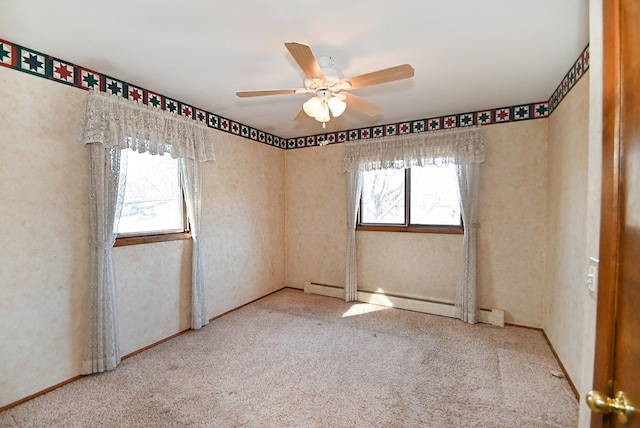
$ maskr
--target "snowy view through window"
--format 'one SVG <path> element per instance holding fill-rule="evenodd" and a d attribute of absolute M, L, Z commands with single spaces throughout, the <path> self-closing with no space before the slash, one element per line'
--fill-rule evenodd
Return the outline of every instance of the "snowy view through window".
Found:
<path fill-rule="evenodd" d="M 456 169 L 455 164 L 446 166 L 438 166 L 414 167 L 410 169 L 410 218 L 407 224 L 418 225 L 437 225 L 460 226 L 460 209 L 458 199 Z M 405 169 L 386 169 L 381 170 L 365 172 L 363 185 L 362 200 L 361 223 L 368 224 L 405 225 Z"/>
<path fill-rule="evenodd" d="M 178 161 L 169 155 L 161 156 L 135 152 L 127 148 L 127 174 L 124 201 L 118 228 L 118 235 L 131 235 L 174 232 L 183 230 L 183 204 L 179 176 Z"/>
<path fill-rule="evenodd" d="M 364 177 L 362 195 L 362 207 L 361 222 L 374 224 L 378 223 L 385 224 L 404 224 L 405 198 L 405 169 L 382 169 L 384 170 L 369 171 L 364 173 Z"/>

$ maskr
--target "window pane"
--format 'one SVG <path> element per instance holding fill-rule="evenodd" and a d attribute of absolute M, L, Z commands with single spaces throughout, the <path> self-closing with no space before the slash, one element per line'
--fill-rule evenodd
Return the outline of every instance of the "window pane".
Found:
<path fill-rule="evenodd" d="M 177 159 L 173 159 L 169 155 L 161 156 L 145 153 L 141 154 L 127 148 L 127 176 L 123 207 L 118 229 L 118 234 L 148 234 L 156 232 L 166 232 L 183 231 L 184 227 L 183 218 L 183 206 Z"/>
<path fill-rule="evenodd" d="M 452 164 L 445 166 L 411 167 L 411 193 L 410 197 L 411 205 L 411 223 L 422 225 L 460 225 L 460 209 L 458 197 L 456 166 Z"/>
<path fill-rule="evenodd" d="M 387 169 L 385 170 L 370 171 L 364 173 L 362 200 L 361 223 L 405 224 L 405 171 L 402 169 Z"/>

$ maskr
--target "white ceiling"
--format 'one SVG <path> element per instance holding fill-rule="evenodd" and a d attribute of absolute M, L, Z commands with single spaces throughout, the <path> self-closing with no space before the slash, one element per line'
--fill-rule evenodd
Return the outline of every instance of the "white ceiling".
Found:
<path fill-rule="evenodd" d="M 103 73 L 205 110 L 285 138 L 329 132 L 547 100 L 588 43 L 588 0 L 325 0 L 314 2 L 299 0 L 247 1 L 177 0 L 0 0 L 0 38 Z M 340 117 L 330 121 L 325 132 L 316 120 L 292 121 L 310 94 L 296 94 L 240 99 L 234 93 L 239 90 L 302 88 L 303 74 L 282 43 L 291 40 L 310 44 L 315 55 L 332 55 L 337 67 L 348 77 L 407 63 L 415 68 L 415 78 L 354 90 L 355 94 L 384 107 L 383 113 L 373 119 L 349 109 Z"/>

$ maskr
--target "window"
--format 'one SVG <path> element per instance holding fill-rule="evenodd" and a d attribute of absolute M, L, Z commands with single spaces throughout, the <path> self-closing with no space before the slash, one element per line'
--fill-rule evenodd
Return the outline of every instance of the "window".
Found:
<path fill-rule="evenodd" d="M 124 245 L 187 238 L 188 226 L 186 221 L 185 208 L 181 186 L 178 160 L 170 157 L 167 153 L 163 156 L 139 153 L 127 148 L 127 174 L 125 191 L 122 210 L 118 226 L 118 239 L 116 245 Z"/>
<path fill-rule="evenodd" d="M 362 193 L 358 226 L 359 230 L 385 230 L 431 232 L 462 233 L 461 213 L 458 198 L 458 185 L 455 164 L 441 166 L 414 167 L 409 169 L 387 169 L 364 172 Z"/>

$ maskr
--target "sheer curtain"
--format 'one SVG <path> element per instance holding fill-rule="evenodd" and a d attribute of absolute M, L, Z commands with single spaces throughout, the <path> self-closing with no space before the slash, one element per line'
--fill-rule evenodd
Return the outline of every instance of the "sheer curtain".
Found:
<path fill-rule="evenodd" d="M 459 197 L 464 230 L 461 263 L 457 280 L 455 305 L 456 311 L 456 317 L 471 324 L 475 324 L 477 319 L 476 288 L 476 261 L 477 233 L 479 226 L 478 212 L 479 204 L 479 164 L 475 163 L 457 164 L 457 171 L 459 191 Z"/>
<path fill-rule="evenodd" d="M 123 166 L 123 149 L 131 148 L 139 152 L 154 154 L 169 153 L 172 157 L 186 160 L 181 168 L 187 202 L 189 221 L 196 225 L 196 231 L 193 235 L 194 246 L 193 293 L 193 319 L 198 318 L 198 322 L 192 321 L 192 328 L 199 328 L 206 323 L 201 320 L 207 317 L 200 226 L 201 162 L 215 161 L 211 132 L 206 125 L 114 96 L 90 90 L 84 109 L 81 142 L 91 146 L 90 231 L 91 259 L 91 281 L 89 285 L 89 298 L 86 319 L 85 344 L 81 374 L 88 374 L 114 369 L 120 361 L 114 272 L 112 250 L 115 241 L 126 181 L 126 162 Z"/>
<path fill-rule="evenodd" d="M 200 230 L 201 230 L 201 222 L 202 168 L 200 163 L 188 158 L 181 158 L 180 163 L 183 191 L 184 192 L 188 218 L 191 230 L 192 242 L 192 302 L 191 329 L 198 329 L 209 323 L 206 304 L 206 288 L 204 282 L 204 261 Z"/>
<path fill-rule="evenodd" d="M 119 219 L 123 201 L 125 178 L 121 172 L 126 170 L 126 166 L 122 166 L 122 160 L 126 158 L 126 153 L 116 148 L 106 149 L 94 143 L 91 147 L 90 158 L 91 165 L 90 186 L 90 219 L 91 273 L 89 288 L 89 304 L 85 337 L 84 355 L 81 374 L 89 374 L 114 369 L 121 360 L 118 336 L 114 272 L 112 260 L 112 249 L 115 242 Z"/>
<path fill-rule="evenodd" d="M 464 321 L 471 323 L 476 323 L 476 304 L 475 300 L 476 286 L 476 240 L 478 224 L 478 192 L 479 164 L 484 162 L 484 143 L 478 126 L 442 131 L 432 131 L 416 135 L 387 137 L 346 143 L 343 170 L 349 174 L 347 179 L 348 205 L 348 229 L 345 290 L 345 300 L 358 292 L 356 283 L 357 271 L 355 259 L 356 250 L 355 235 L 355 218 L 353 214 L 357 207 L 362 187 L 362 179 L 358 182 L 352 178 L 354 173 L 382 169 L 403 169 L 415 166 L 456 164 L 458 172 L 459 193 L 464 225 L 462 256 L 456 296 L 456 316 Z M 351 205 L 355 197 L 355 208 Z"/>
<path fill-rule="evenodd" d="M 357 300 L 357 268 L 356 245 L 356 226 L 358 210 L 363 181 L 363 173 L 360 171 L 349 171 L 347 174 L 347 240 L 346 266 L 346 274 L 344 292 L 344 300 L 348 302 Z"/>

